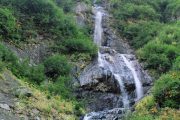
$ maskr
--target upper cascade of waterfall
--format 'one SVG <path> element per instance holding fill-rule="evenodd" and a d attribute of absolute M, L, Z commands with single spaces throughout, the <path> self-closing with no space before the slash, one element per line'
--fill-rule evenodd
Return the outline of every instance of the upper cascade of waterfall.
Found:
<path fill-rule="evenodd" d="M 102 38 L 103 29 L 102 28 L 102 20 L 103 14 L 101 10 L 100 11 L 101 7 L 97 7 L 96 9 L 95 7 L 95 15 L 96 13 L 95 18 L 95 23 L 94 38 L 94 43 L 100 47 L 101 46 Z"/>

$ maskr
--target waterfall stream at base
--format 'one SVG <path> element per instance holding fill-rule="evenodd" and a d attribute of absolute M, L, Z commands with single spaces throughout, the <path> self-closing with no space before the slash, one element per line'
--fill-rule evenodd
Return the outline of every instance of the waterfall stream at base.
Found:
<path fill-rule="evenodd" d="M 134 98 L 135 100 L 136 101 L 143 97 L 143 90 L 140 78 L 139 79 L 135 68 L 128 58 L 129 55 L 127 54 L 121 54 L 111 48 L 106 46 L 102 46 L 102 42 L 103 30 L 102 23 L 104 12 L 103 8 L 99 7 L 95 7 L 95 22 L 94 39 L 94 43 L 99 47 L 98 56 L 97 63 L 98 61 L 98 66 L 104 70 L 105 71 L 109 71 L 117 82 L 119 87 L 120 95 L 122 99 L 123 105 L 123 107 L 121 107 L 117 106 L 116 108 L 109 110 L 104 111 L 94 112 L 89 113 L 84 116 L 83 120 L 100 120 L 101 118 L 101 117 L 98 116 L 102 116 L 105 114 L 112 114 L 110 113 L 116 114 L 114 113 L 121 111 L 119 110 L 124 111 L 130 108 L 130 105 L 128 93 L 124 82 L 125 78 L 127 78 L 130 76 L 134 79 L 135 89 L 136 89 L 135 92 L 136 97 Z M 106 48 L 107 50 L 108 48 L 110 52 L 111 50 L 111 53 L 106 52 Z M 102 48 L 105 52 L 101 52 L 103 51 L 101 50 Z M 106 118 L 102 118 L 103 120 L 106 120 Z M 128 74 L 128 76 L 128 77 L 125 75 Z"/>

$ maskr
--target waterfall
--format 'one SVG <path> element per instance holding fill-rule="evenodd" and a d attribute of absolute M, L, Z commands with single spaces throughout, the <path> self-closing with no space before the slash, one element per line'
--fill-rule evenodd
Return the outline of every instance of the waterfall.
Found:
<path fill-rule="evenodd" d="M 126 65 L 131 71 L 133 75 L 135 83 L 136 88 L 136 92 L 137 96 L 136 100 L 138 100 L 143 97 L 143 90 L 142 85 L 139 79 L 135 70 L 132 65 L 122 53 L 121 55 Z"/>
<path fill-rule="evenodd" d="M 115 78 L 117 79 L 120 86 L 120 90 L 122 94 L 123 100 L 123 107 L 127 109 L 129 108 L 129 104 L 128 95 L 126 92 L 123 81 L 122 80 L 119 74 L 114 74 Z"/>
<path fill-rule="evenodd" d="M 120 99 L 117 101 L 121 100 L 123 103 L 123 108 L 118 108 L 121 106 L 117 106 L 117 108 L 112 109 L 112 110 L 96 112 L 92 112 L 84 116 L 84 120 L 93 120 L 93 117 L 102 116 L 99 114 L 103 114 L 110 113 L 113 111 L 117 111 L 116 112 L 121 109 L 125 110 L 130 108 L 130 105 L 128 93 L 126 90 L 124 80 L 128 80 L 130 78 L 128 77 L 133 77 L 134 82 L 136 89 L 136 96 L 137 94 L 136 100 L 139 100 L 143 95 L 143 91 L 140 79 L 139 79 L 136 71 L 132 63 L 128 60 L 124 54 L 120 54 L 118 53 L 113 49 L 106 46 L 102 46 L 102 36 L 103 32 L 102 23 L 102 19 L 104 14 L 102 11 L 104 10 L 100 7 L 95 7 L 95 21 L 94 38 L 94 42 L 99 48 L 104 50 L 103 53 L 100 49 L 98 52 L 98 57 L 97 61 L 98 63 L 98 67 L 102 68 L 104 72 L 110 71 L 113 78 L 117 81 L 119 88 L 120 94 L 122 98 L 122 100 Z M 107 52 L 106 50 L 108 49 L 109 51 Z"/>
<path fill-rule="evenodd" d="M 129 107 L 128 96 L 125 89 L 124 84 L 122 80 L 120 75 L 115 72 L 117 72 L 116 70 L 117 68 L 113 66 L 117 66 L 108 62 L 110 61 L 107 61 L 108 58 L 110 58 L 110 56 L 106 55 L 100 53 L 100 51 L 98 51 L 98 65 L 106 70 L 109 70 L 118 82 L 120 87 L 120 90 L 122 94 L 123 100 L 123 104 L 124 108 L 128 108 Z M 102 34 L 103 31 L 102 26 L 102 20 L 103 14 L 100 9 L 100 8 L 99 6 L 96 10 L 95 24 L 94 37 L 94 41 L 99 47 L 104 47 L 102 46 L 101 46 Z"/>
<path fill-rule="evenodd" d="M 99 46 L 101 46 L 102 34 L 102 19 L 103 13 L 100 11 L 97 10 L 100 8 L 95 9 L 98 11 L 96 11 L 95 24 L 94 37 L 94 43 L 98 45 Z"/>

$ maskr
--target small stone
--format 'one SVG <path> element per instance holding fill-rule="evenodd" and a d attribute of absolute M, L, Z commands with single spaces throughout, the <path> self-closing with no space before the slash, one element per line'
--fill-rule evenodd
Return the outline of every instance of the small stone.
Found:
<path fill-rule="evenodd" d="M 0 104 L 0 108 L 4 109 L 8 111 L 10 111 L 10 109 L 9 105 L 5 104 Z"/>

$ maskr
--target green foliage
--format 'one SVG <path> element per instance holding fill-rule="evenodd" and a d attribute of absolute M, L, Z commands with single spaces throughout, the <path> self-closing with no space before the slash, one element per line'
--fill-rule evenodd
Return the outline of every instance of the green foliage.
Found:
<path fill-rule="evenodd" d="M 121 4 L 116 5 L 117 10 L 113 11 L 113 12 L 118 19 L 127 20 L 139 20 L 137 19 L 146 20 L 157 20 L 159 18 L 159 14 L 157 13 L 156 12 L 153 7 L 147 4 L 142 4 L 144 5 L 139 4 L 135 4 L 131 2 L 120 2 Z M 113 2 L 112 4 L 114 5 Z"/>
<path fill-rule="evenodd" d="M 124 119 L 127 120 L 153 120 L 155 118 L 151 115 L 141 115 L 134 113 L 131 115 L 130 115 L 126 118 Z"/>
<path fill-rule="evenodd" d="M 0 36 L 4 39 L 8 39 L 13 40 L 17 38 L 21 40 L 29 42 L 29 39 L 35 38 L 36 39 L 38 35 L 43 35 L 46 39 L 49 38 L 55 41 L 55 45 L 52 47 L 57 51 L 61 53 L 65 52 L 69 52 L 73 53 L 74 52 L 87 53 L 93 55 L 97 52 L 95 46 L 92 41 L 91 41 L 89 36 L 84 29 L 81 29 L 77 26 L 73 15 L 69 14 L 65 14 L 64 11 L 67 12 L 71 12 L 74 1 L 70 0 L 62 1 L 64 0 L 9 0 L 2 0 L 1 2 L 0 0 L 0 5 L 4 6 L 4 7 L 0 9 L 0 16 L 3 20 L 0 26 L 2 26 L 3 27 L 0 32 L 4 35 Z M 13 11 L 8 10 L 8 9 L 5 8 L 9 8 Z M 7 22 L 6 18 L 10 19 Z M 14 13 L 14 17 L 12 13 L 12 12 Z"/>
<path fill-rule="evenodd" d="M 177 57 L 179 53 L 179 49 L 173 46 L 159 43 L 158 41 L 153 41 L 151 42 L 150 42 L 137 52 L 139 57 L 142 61 L 146 61 L 146 67 L 149 68 L 156 69 L 159 73 L 166 72 L 171 68 L 172 64 L 172 63 L 176 57 Z"/>
<path fill-rule="evenodd" d="M 51 34 L 55 34 L 55 35 L 59 34 L 60 30 L 57 34 L 58 29 L 59 30 L 64 28 L 61 28 L 66 26 L 63 26 L 64 22 L 63 17 L 64 19 L 64 14 L 62 10 L 55 5 L 55 3 L 50 0 L 18 0 L 12 3 L 16 5 L 14 5 L 19 12 L 20 10 L 20 13 L 26 15 L 26 19 L 27 18 L 25 22 L 29 21 L 28 20 L 28 19 L 32 20 L 36 27 L 37 26 L 39 28 L 39 32 L 41 32 L 45 33 L 50 32 Z"/>
<path fill-rule="evenodd" d="M 5 68 L 5 64 L 1 61 L 0 62 L 0 72 Z"/>
<path fill-rule="evenodd" d="M 41 82 L 45 80 L 44 69 L 42 65 L 36 66 L 31 66 L 30 67 L 29 62 L 30 61 L 26 60 L 19 61 L 17 57 L 9 50 L 1 44 L 0 45 L 0 59 L 1 63 L 5 68 L 5 66 L 9 68 L 16 76 L 21 77 L 25 77 L 29 79 L 31 83 L 32 82 L 36 82 L 34 83 L 40 84 Z"/>
<path fill-rule="evenodd" d="M 55 0 L 55 1 L 59 7 L 63 8 L 63 10 L 65 13 L 70 12 L 72 12 L 73 9 L 71 9 L 75 6 L 72 4 L 75 4 L 73 0 L 64 0 L 66 1 L 62 0 Z"/>
<path fill-rule="evenodd" d="M 2 62 L 6 62 L 7 66 L 8 64 L 12 64 L 18 61 L 17 60 L 17 59 L 15 55 L 9 50 L 1 44 L 0 45 L 0 59 Z"/>
<path fill-rule="evenodd" d="M 11 39 L 16 36 L 13 35 L 16 33 L 17 26 L 16 22 L 16 18 L 13 16 L 13 12 L 10 10 L 4 7 L 0 8 L 0 21 L 1 19 L 0 24 L 0 37 L 2 37 L 4 39 Z"/>
<path fill-rule="evenodd" d="M 54 79 L 59 77 L 60 76 L 68 75 L 70 71 L 70 66 L 68 62 L 68 61 L 65 56 L 59 55 L 55 55 L 53 56 L 52 56 L 48 58 L 44 61 L 45 71 L 46 75 L 49 77 Z"/>
<path fill-rule="evenodd" d="M 67 84 L 69 82 L 70 78 L 66 76 L 61 76 L 58 78 L 57 79 L 54 83 L 52 82 L 48 83 L 45 87 L 44 85 L 44 88 L 47 88 L 49 92 L 53 95 L 62 95 L 60 96 L 64 99 L 69 99 L 73 97 L 74 96 L 70 96 L 73 94 L 70 93 L 71 89 L 70 88 Z"/>
<path fill-rule="evenodd" d="M 143 112 L 141 111 L 146 112 L 146 110 L 150 111 L 152 107 L 156 104 L 155 101 L 154 96 L 150 95 L 149 96 L 145 96 L 140 102 L 136 104 L 135 109 L 137 112 Z"/>
<path fill-rule="evenodd" d="M 180 51 L 179 47 L 180 43 L 179 38 L 180 40 L 179 31 L 180 30 L 177 24 L 176 22 L 175 24 L 164 26 L 162 30 L 158 33 L 156 37 L 154 37 L 154 40 L 152 40 L 141 48 L 142 49 L 139 49 L 137 53 L 139 57 L 142 61 L 145 61 L 148 68 L 155 69 L 160 73 L 167 72 L 171 68 L 174 61 L 179 55 Z"/>
<path fill-rule="evenodd" d="M 90 39 L 84 36 L 85 37 L 81 36 L 83 37 L 76 38 L 72 39 L 74 38 L 64 41 L 64 45 L 69 53 L 75 52 L 86 53 L 90 53 L 88 54 L 93 55 L 97 53 L 97 48 Z"/>
<path fill-rule="evenodd" d="M 168 2 L 170 3 L 167 5 L 166 12 L 168 12 L 169 13 L 171 17 L 175 17 L 173 18 L 177 20 L 180 15 L 180 1 L 178 0 L 172 0 Z"/>
<path fill-rule="evenodd" d="M 178 57 L 177 57 L 173 65 L 173 70 L 178 71 L 180 71 L 180 56 Z"/>
<path fill-rule="evenodd" d="M 164 75 L 161 77 L 160 78 L 160 79 L 156 81 L 154 86 L 153 89 L 153 94 L 155 98 L 155 99 L 159 104 L 162 107 L 166 107 L 179 108 L 179 103 L 180 93 L 179 91 L 180 87 L 180 83 L 179 78 L 180 80 L 179 72 L 171 72 L 171 73 Z"/>
<path fill-rule="evenodd" d="M 137 23 L 133 23 L 126 26 L 124 28 L 123 32 L 125 37 L 129 40 L 131 45 L 135 48 L 137 49 L 141 47 L 146 44 L 156 36 L 161 26 L 161 24 L 157 22 L 149 21 L 140 21 Z"/>
<path fill-rule="evenodd" d="M 44 66 L 40 64 L 41 65 L 35 66 L 33 66 L 30 71 L 29 79 L 35 83 L 38 84 L 42 83 L 46 78 L 45 75 Z"/>

